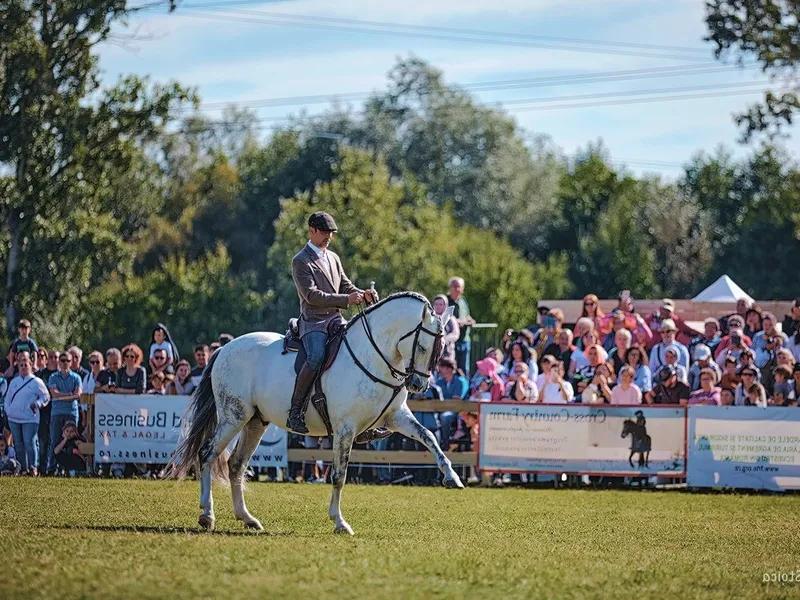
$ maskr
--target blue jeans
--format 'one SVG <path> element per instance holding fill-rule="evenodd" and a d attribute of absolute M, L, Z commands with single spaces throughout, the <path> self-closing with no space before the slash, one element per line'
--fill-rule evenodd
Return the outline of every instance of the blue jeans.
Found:
<path fill-rule="evenodd" d="M 17 423 L 9 420 L 9 428 L 13 437 L 17 459 L 22 466 L 22 471 L 27 471 L 32 468 L 38 468 L 38 455 L 39 451 L 38 428 L 38 423 Z"/>
<path fill-rule="evenodd" d="M 465 376 L 469 377 L 470 373 L 470 358 L 471 342 L 467 341 L 462 341 L 455 344 L 457 368 L 462 370 Z"/>
<path fill-rule="evenodd" d="M 51 414 L 50 425 L 50 438 L 46 470 L 48 474 L 56 471 L 57 463 L 54 452 L 55 447 L 59 444 L 62 439 L 62 430 L 64 423 L 71 420 L 78 424 L 78 412 L 73 413 L 56 415 Z"/>
<path fill-rule="evenodd" d="M 302 342 L 306 353 L 306 363 L 316 371 L 321 369 L 325 354 L 325 349 L 327 338 L 327 333 L 320 331 L 306 333 L 302 338 Z"/>

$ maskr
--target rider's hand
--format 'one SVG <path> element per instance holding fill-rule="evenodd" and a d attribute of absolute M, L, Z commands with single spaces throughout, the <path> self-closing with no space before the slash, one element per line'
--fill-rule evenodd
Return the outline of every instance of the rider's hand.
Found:
<path fill-rule="evenodd" d="M 363 303 L 364 297 L 361 292 L 352 292 L 348 297 L 348 305 L 357 305 Z"/>
<path fill-rule="evenodd" d="M 364 291 L 364 298 L 369 304 L 373 304 L 378 302 L 378 296 L 377 291 L 370 289 Z"/>

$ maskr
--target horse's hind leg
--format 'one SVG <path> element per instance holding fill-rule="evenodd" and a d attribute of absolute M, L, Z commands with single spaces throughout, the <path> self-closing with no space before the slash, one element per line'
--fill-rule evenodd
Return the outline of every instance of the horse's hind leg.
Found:
<path fill-rule="evenodd" d="M 333 460 L 332 477 L 333 487 L 329 509 L 329 518 L 335 522 L 334 533 L 345 533 L 353 535 L 353 531 L 349 524 L 345 521 L 341 513 L 340 506 L 341 494 L 345 483 L 351 450 L 355 435 L 353 427 L 339 427 L 333 437 Z"/>
<path fill-rule="evenodd" d="M 205 529 L 213 530 L 215 525 L 212 489 L 212 477 L 227 483 L 227 446 L 241 429 L 245 421 L 234 418 L 228 414 L 223 414 L 223 418 L 217 426 L 214 436 L 201 448 L 199 465 L 201 488 L 201 505 L 202 512 L 198 520 L 199 525 Z"/>
<path fill-rule="evenodd" d="M 268 425 L 262 422 L 260 416 L 253 416 L 243 429 L 236 446 L 228 462 L 234 513 L 236 519 L 243 521 L 245 527 L 263 531 L 263 525 L 248 512 L 244 501 L 243 486 L 244 474 L 251 457 L 258 445 Z"/>
<path fill-rule="evenodd" d="M 446 487 L 463 489 L 463 484 L 457 474 L 453 469 L 450 461 L 441 449 L 433 434 L 419 423 L 407 406 L 403 406 L 387 418 L 387 427 L 421 443 L 431 452 L 444 476 L 444 483 Z"/>

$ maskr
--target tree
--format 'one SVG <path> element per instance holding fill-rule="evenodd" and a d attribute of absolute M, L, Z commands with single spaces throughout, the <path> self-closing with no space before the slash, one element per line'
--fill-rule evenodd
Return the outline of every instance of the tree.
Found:
<path fill-rule="evenodd" d="M 800 5 L 799 0 L 710 0 L 706 2 L 707 9 L 706 22 L 708 30 L 707 40 L 714 42 L 716 57 L 734 57 L 740 65 L 751 58 L 760 64 L 762 71 L 783 85 L 786 90 L 768 92 L 762 103 L 752 105 L 747 112 L 736 117 L 737 124 L 743 128 L 742 141 L 749 141 L 754 134 L 761 132 L 774 136 L 793 123 L 794 114 L 800 109 L 798 94 L 800 90 L 796 77 L 800 63 L 800 24 L 798 20 Z"/>
<path fill-rule="evenodd" d="M 23 254 L 38 220 L 51 218 L 69 207 L 79 206 L 94 214 L 116 178 L 131 168 L 141 144 L 155 136 L 183 103 L 194 99 L 191 93 L 176 84 L 158 85 L 133 77 L 123 78 L 115 88 L 101 92 L 94 46 L 108 38 L 112 22 L 124 20 L 131 10 L 123 0 L 49 2 L 41 0 L 9 0 L 0 14 L 0 112 L 0 167 L 13 173 L 14 187 L 3 199 L 4 223 L 9 245 L 6 264 L 5 301 L 7 325 L 13 329 L 19 311 Z"/>

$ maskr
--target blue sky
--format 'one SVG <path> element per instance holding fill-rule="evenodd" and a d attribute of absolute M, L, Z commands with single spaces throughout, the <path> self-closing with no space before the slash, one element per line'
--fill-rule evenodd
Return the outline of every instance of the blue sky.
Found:
<path fill-rule="evenodd" d="M 134 73 L 163 81 L 173 79 L 197 87 L 204 102 L 240 102 L 256 99 L 369 91 L 385 87 L 386 74 L 398 57 L 417 56 L 443 71 L 447 81 L 464 84 L 706 64 L 714 63 L 711 45 L 702 41 L 705 30 L 703 0 L 503 0 L 406 0 L 402 2 L 293 0 L 229 6 L 215 12 L 185 10 L 214 0 L 186 0 L 175 13 L 148 12 L 131 20 L 127 30 L 153 39 L 101 47 L 101 67 L 109 84 L 121 74 Z M 700 150 L 714 151 L 721 143 L 740 155 L 748 150 L 736 144 L 737 131 L 731 116 L 759 98 L 759 94 L 740 95 L 743 90 L 758 90 L 766 77 L 755 70 L 730 69 L 678 76 L 487 91 L 475 94 L 480 101 L 501 103 L 528 134 L 547 134 L 566 155 L 602 138 L 613 159 L 625 163 L 636 173 L 655 172 L 671 177 L 680 172 L 675 168 Z M 275 19 L 274 14 L 357 19 L 428 26 L 495 31 L 509 33 L 490 44 L 256 23 L 256 19 Z M 692 87 L 686 91 L 655 93 L 654 97 L 675 94 L 726 93 L 722 96 L 677 101 L 583 107 L 543 111 L 519 100 L 599 94 L 622 94 L 644 90 L 669 90 Z M 595 49 L 582 52 L 508 44 L 521 41 L 512 34 L 552 36 L 695 48 L 706 51 L 693 54 L 672 51 L 631 48 L 631 52 L 659 54 L 659 58 L 603 53 Z M 304 106 L 258 108 L 259 117 L 278 117 L 301 112 Z M 556 103 L 570 105 L 619 99 L 611 95 L 607 98 L 562 100 Z M 795 155 L 800 147 L 794 136 L 784 143 Z M 326 109 L 317 103 L 304 108 L 310 113 Z"/>

